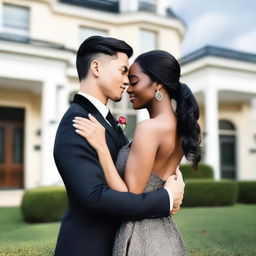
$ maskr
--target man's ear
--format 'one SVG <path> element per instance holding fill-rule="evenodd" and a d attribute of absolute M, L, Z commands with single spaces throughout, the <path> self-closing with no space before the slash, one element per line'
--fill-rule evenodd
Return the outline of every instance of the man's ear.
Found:
<path fill-rule="evenodd" d="M 90 68 L 91 71 L 94 76 L 99 77 L 99 68 L 100 64 L 97 60 L 93 60 L 91 63 Z"/>

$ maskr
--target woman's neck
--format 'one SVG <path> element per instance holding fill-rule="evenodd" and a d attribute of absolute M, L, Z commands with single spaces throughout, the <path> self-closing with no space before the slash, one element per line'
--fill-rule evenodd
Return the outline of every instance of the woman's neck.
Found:
<path fill-rule="evenodd" d="M 175 114 L 172 108 L 171 101 L 169 96 L 168 93 L 163 90 L 163 99 L 160 101 L 158 101 L 154 98 L 151 103 L 147 106 L 147 109 L 149 113 L 150 118 L 154 118 L 160 115 L 164 115 L 168 114 L 174 116 L 175 116 Z"/>

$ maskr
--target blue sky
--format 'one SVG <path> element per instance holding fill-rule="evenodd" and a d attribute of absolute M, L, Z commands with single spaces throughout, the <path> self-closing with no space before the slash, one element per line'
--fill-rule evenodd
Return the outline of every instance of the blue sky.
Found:
<path fill-rule="evenodd" d="M 206 45 L 211 45 L 234 49 L 254 53 L 256 54 L 256 0 L 214 0 L 210 1 L 204 0 L 170 0 L 171 6 L 174 12 L 184 20 L 187 25 L 187 31 L 182 44 L 182 54 L 183 56 L 188 53 Z"/>

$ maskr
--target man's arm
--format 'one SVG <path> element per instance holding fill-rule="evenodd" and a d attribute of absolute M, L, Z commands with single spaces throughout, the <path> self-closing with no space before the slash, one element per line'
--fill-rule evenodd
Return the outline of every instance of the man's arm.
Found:
<path fill-rule="evenodd" d="M 80 136 L 76 134 L 72 126 L 72 121 L 76 114 L 70 114 L 64 118 L 56 136 L 54 155 L 56 163 L 65 184 L 68 192 L 81 206 L 83 208 L 105 214 L 115 215 L 125 219 L 141 219 L 153 216 L 168 216 L 170 211 L 170 206 L 168 192 L 164 189 L 160 189 L 154 192 L 139 194 L 138 195 L 127 192 L 118 192 L 107 187 L 102 169 L 99 163 L 96 151 Z"/>

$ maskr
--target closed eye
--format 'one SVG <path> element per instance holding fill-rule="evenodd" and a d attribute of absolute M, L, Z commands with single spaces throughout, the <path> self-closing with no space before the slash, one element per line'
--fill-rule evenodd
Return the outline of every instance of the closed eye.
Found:
<path fill-rule="evenodd" d="M 129 83 L 133 86 L 134 86 L 139 83 L 138 82 L 138 81 L 134 82 Z"/>

